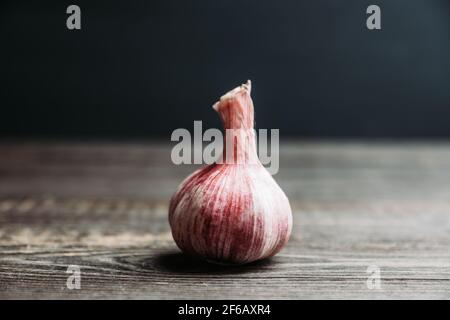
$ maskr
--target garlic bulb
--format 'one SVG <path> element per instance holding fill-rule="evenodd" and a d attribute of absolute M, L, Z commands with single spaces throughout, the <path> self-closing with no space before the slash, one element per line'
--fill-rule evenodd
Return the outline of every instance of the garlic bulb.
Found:
<path fill-rule="evenodd" d="M 252 85 L 249 81 L 224 95 L 213 107 L 220 115 L 224 128 L 228 130 L 232 129 L 234 134 L 231 139 L 224 138 L 224 150 L 220 161 L 196 171 L 183 181 L 171 199 L 169 211 L 169 220 L 174 240 L 180 249 L 185 253 L 202 257 L 210 261 L 228 264 L 240 264 L 247 263 L 275 255 L 287 243 L 292 227 L 292 215 L 289 202 L 284 193 L 269 173 L 260 162 L 257 155 L 255 133 L 253 129 L 254 117 L 253 103 L 250 95 Z"/>

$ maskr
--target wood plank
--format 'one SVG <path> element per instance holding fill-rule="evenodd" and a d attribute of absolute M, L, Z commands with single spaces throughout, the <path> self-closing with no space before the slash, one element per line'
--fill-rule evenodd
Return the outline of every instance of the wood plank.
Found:
<path fill-rule="evenodd" d="M 294 230 L 290 242 L 280 254 L 269 260 L 241 267 L 222 267 L 191 259 L 181 254 L 172 241 L 167 220 L 167 202 L 178 183 L 196 166 L 175 166 L 170 163 L 170 146 L 162 143 L 0 143 L 0 298 L 132 298 L 172 299 L 179 298 L 274 299 L 355 298 L 365 299 L 394 298 L 450 298 L 450 145 L 417 143 L 338 143 L 289 141 L 282 144 L 280 152 L 280 171 L 275 177 L 290 198 L 294 213 Z M 80 265 L 82 273 L 81 290 L 69 290 L 66 286 L 68 265 Z M 381 269 L 381 289 L 368 290 L 366 282 L 369 275 L 366 271 L 371 264 Z"/>

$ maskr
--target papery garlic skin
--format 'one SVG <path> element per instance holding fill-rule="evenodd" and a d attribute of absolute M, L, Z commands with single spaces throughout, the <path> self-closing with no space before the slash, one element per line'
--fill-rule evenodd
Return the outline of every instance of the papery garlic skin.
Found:
<path fill-rule="evenodd" d="M 288 241 L 292 227 L 292 213 L 287 197 L 269 173 L 260 162 L 257 156 L 253 124 L 253 104 L 250 96 L 251 84 L 248 82 L 223 96 L 213 107 L 221 116 L 225 129 L 239 129 L 235 139 L 233 139 L 233 156 L 224 149 L 223 162 L 210 165 L 198 170 L 184 180 L 170 201 L 169 220 L 174 240 L 180 249 L 185 253 L 202 257 L 211 261 L 234 264 L 248 263 L 275 255 Z"/>

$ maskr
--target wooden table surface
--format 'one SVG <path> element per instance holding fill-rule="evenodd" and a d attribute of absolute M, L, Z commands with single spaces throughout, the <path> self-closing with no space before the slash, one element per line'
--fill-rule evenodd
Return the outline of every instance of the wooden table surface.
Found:
<path fill-rule="evenodd" d="M 180 253 L 172 240 L 167 219 L 168 200 L 180 181 L 196 167 L 188 165 L 176 166 L 170 162 L 171 145 L 160 143 L 0 143 L 0 298 L 133 298 L 167 299 L 190 298 L 223 299 L 407 298 L 450 298 L 450 143 L 336 143 L 291 141 L 282 143 L 280 153 L 280 171 L 275 177 L 290 199 L 294 214 L 294 226 L 291 240 L 282 252 L 270 260 L 239 267 L 221 267 L 188 258 Z M 81 272 L 81 289 L 69 290 L 66 285 L 69 265 L 79 265 Z M 380 269 L 380 288 L 368 289 L 369 265 Z"/>

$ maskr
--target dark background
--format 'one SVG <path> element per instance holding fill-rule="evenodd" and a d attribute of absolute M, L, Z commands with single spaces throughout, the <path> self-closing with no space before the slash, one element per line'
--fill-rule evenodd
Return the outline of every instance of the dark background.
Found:
<path fill-rule="evenodd" d="M 65 137 L 168 137 L 176 127 L 192 128 L 194 120 L 204 120 L 204 127 L 217 127 L 221 124 L 211 106 L 221 94 L 248 79 L 253 81 L 257 128 L 280 128 L 281 136 L 324 137 L 450 137 L 450 0 L 385 0 L 369 1 L 353 0 L 267 1 L 257 0 L 223 1 L 200 0 L 192 1 L 171 0 L 91 1 L 2 1 L 0 5 L 0 136 Z M 382 31 L 366 30 L 366 7 L 375 3 L 382 8 Z M 71 4 L 80 5 L 82 13 L 82 30 L 72 32 L 66 28 L 66 7 Z"/>

